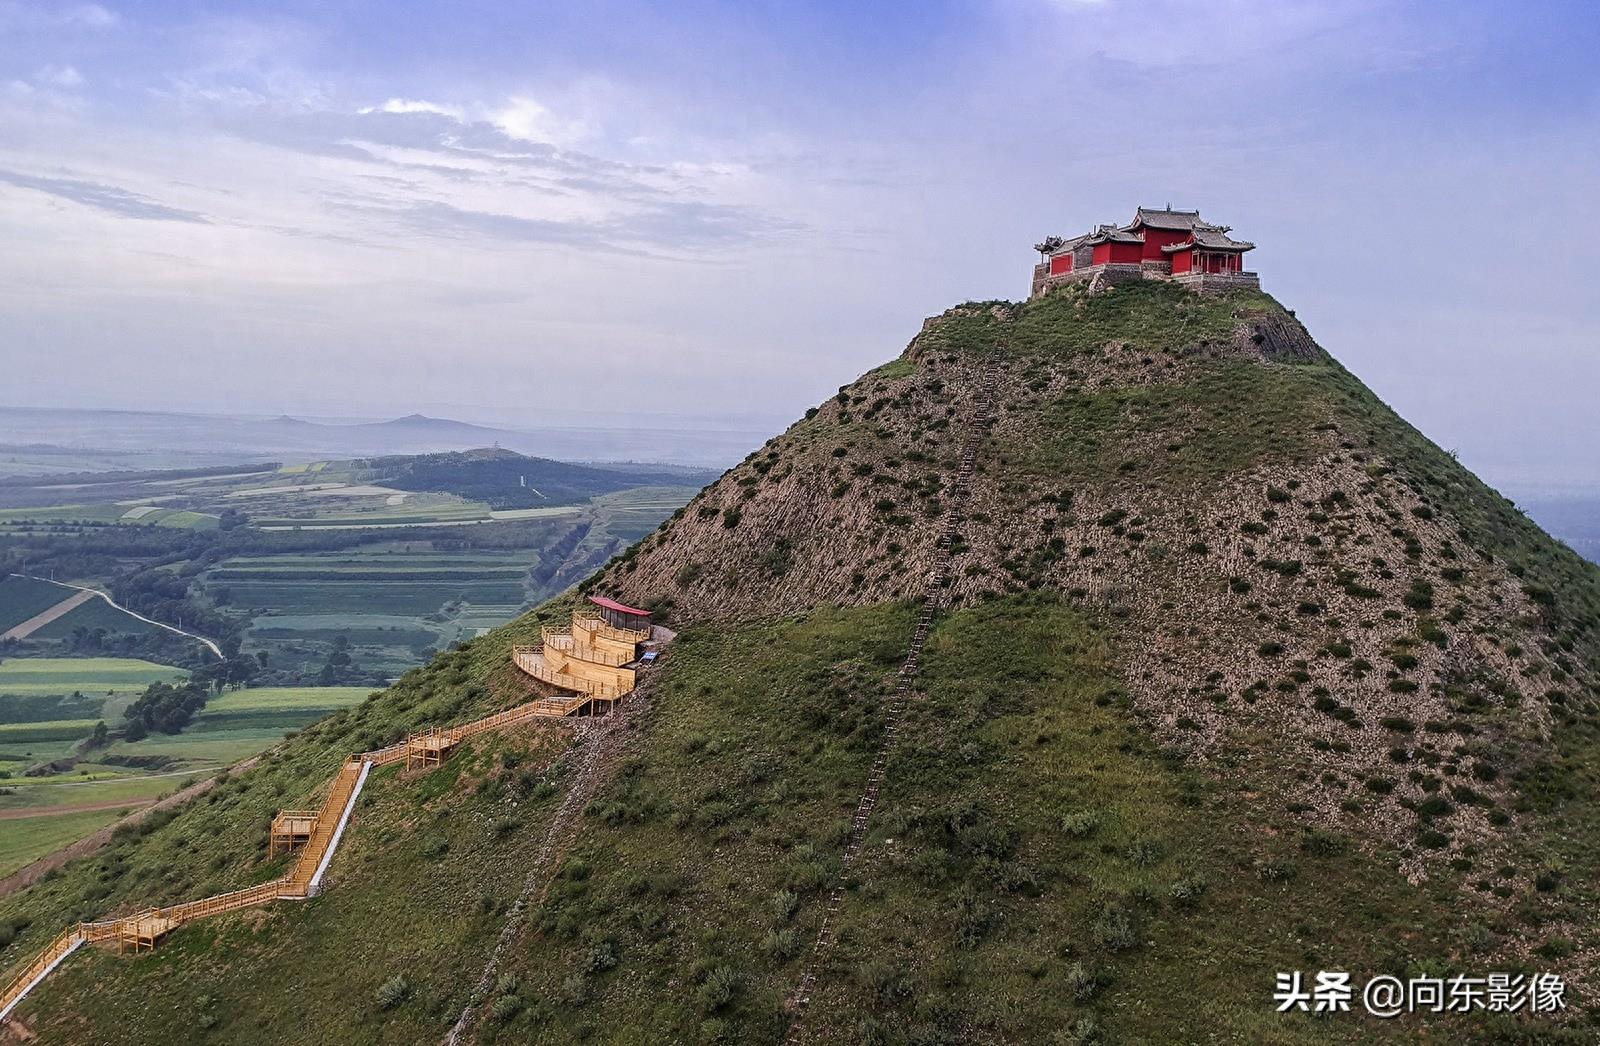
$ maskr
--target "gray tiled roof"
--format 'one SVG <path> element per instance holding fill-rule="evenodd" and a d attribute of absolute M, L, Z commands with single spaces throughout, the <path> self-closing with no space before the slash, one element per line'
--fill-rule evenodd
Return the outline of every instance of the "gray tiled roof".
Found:
<path fill-rule="evenodd" d="M 1146 208 L 1141 206 L 1137 208 L 1134 218 L 1125 228 L 1131 228 L 1141 223 L 1152 228 L 1167 230 L 1180 230 L 1187 231 L 1205 223 L 1200 219 L 1198 210 L 1192 211 Z"/>
<path fill-rule="evenodd" d="M 1129 243 L 1144 243 L 1143 238 L 1115 225 L 1103 224 L 1096 227 L 1093 233 L 1085 238 L 1085 242 L 1096 244 L 1108 242 Z"/>
<path fill-rule="evenodd" d="M 1255 245 L 1251 242 L 1235 240 L 1229 236 L 1227 227 L 1197 223 L 1193 229 L 1193 246 L 1209 249 L 1246 251 L 1254 249 Z M 1163 247 L 1164 252 L 1170 253 L 1189 248 L 1190 243 L 1181 243 Z"/>

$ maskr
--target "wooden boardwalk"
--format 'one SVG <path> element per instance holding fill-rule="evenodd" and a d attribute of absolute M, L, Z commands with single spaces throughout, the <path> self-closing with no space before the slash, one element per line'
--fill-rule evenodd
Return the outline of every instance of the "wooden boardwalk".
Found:
<path fill-rule="evenodd" d="M 461 741 L 480 734 L 529 722 L 570 717 L 592 701 L 586 694 L 539 698 L 472 722 L 445 729 L 433 729 L 386 748 L 350 755 L 334 776 L 322 806 L 316 811 L 283 811 L 275 821 L 272 848 L 301 846 L 292 870 L 278 879 L 217 895 L 98 922 L 81 923 L 60 933 L 42 952 L 6 982 L 0 993 L 0 1021 L 6 1020 L 19 1002 L 77 948 L 85 944 L 111 943 L 132 951 L 150 950 L 167 934 L 189 921 L 281 900 L 298 900 L 316 896 L 370 770 L 405 759 L 411 765 L 437 766 Z M 416 762 L 419 753 L 429 753 L 422 762 Z M 285 829 L 280 840 L 277 828 Z"/>

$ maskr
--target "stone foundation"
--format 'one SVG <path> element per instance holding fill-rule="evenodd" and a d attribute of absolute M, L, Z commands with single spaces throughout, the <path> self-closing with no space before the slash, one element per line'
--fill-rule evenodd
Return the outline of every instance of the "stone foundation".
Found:
<path fill-rule="evenodd" d="M 1029 298 L 1036 298 L 1065 285 L 1089 283 L 1095 288 L 1143 279 L 1170 280 L 1202 294 L 1242 287 L 1259 288 L 1259 275 L 1248 271 L 1217 273 L 1188 272 L 1174 276 L 1170 271 L 1170 263 L 1146 261 L 1138 263 L 1109 263 L 1080 267 L 1059 275 L 1050 276 L 1047 263 L 1034 266 Z"/>

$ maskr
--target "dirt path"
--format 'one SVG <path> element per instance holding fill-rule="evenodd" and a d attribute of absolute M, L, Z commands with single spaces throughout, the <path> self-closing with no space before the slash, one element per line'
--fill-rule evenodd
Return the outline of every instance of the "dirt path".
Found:
<path fill-rule="evenodd" d="M 0 640 L 17 639 L 25 639 L 35 631 L 56 620 L 94 597 L 95 593 L 83 590 L 78 590 L 58 603 L 9 629 L 0 635 Z"/>
<path fill-rule="evenodd" d="M 5 896 L 31 885 L 52 870 L 59 868 L 75 858 L 92 854 L 108 844 L 118 828 L 138 823 L 155 811 L 168 809 L 181 805 L 210 791 L 220 775 L 214 775 L 187 787 L 166 798 L 150 804 L 79 840 L 40 858 L 0 880 L 0 896 Z M 255 765 L 260 756 L 255 756 L 235 764 L 226 770 L 230 774 L 242 772 Z"/>
<path fill-rule="evenodd" d="M 458 1046 L 463 1042 L 474 1042 L 479 1007 L 470 999 L 487 999 L 504 955 L 523 935 L 527 912 L 543 902 L 554 880 L 554 870 L 560 865 L 578 835 L 583 809 L 608 777 L 632 723 L 647 701 L 636 689 L 635 700 L 578 735 L 583 748 L 579 756 L 576 776 L 561 804 L 524 881 L 523 889 L 509 911 L 498 939 L 481 972 L 477 987 L 458 1019 L 443 1040 L 443 1046 Z"/>
<path fill-rule="evenodd" d="M 0 809 L 0 820 L 21 819 L 39 816 L 48 816 L 99 811 L 111 809 L 136 808 L 148 805 L 156 800 L 150 799 L 113 800 L 82 804 L 62 804 L 46 806 Z"/>
<path fill-rule="evenodd" d="M 61 582 L 50 582 L 86 594 L 84 599 L 99 597 L 116 609 L 136 619 L 174 633 L 194 640 L 204 645 L 220 660 L 225 660 L 223 653 L 217 643 L 210 639 L 139 614 L 117 603 L 107 594 L 98 590 Z M 12 576 L 27 577 L 31 580 L 48 580 L 27 575 L 13 574 Z M 26 626 L 29 622 L 24 622 L 19 628 Z"/>

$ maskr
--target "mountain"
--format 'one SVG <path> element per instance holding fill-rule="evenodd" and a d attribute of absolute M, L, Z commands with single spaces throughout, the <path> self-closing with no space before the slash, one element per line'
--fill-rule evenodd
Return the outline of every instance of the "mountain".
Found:
<path fill-rule="evenodd" d="M 0 407 L 0 429 L 6 437 L 0 448 L 0 475 L 119 469 L 204 466 L 229 461 L 255 462 L 272 456 L 291 461 L 455 451 L 494 445 L 539 456 L 590 461 L 653 461 L 721 468 L 738 459 L 751 443 L 766 436 L 754 431 L 626 426 L 498 428 L 416 414 L 379 422 L 334 422 L 305 420 L 286 415 L 270 418 L 149 412 Z M 65 467 L 52 459 L 74 461 Z"/>
<path fill-rule="evenodd" d="M 717 478 L 713 473 L 692 470 L 652 468 L 648 466 L 610 467 L 585 466 L 528 456 L 497 448 L 481 448 L 471 451 L 376 459 L 363 463 L 372 469 L 375 481 L 401 490 L 450 492 L 501 509 L 564 505 L 585 501 L 594 496 L 639 486 L 703 484 Z"/>
<path fill-rule="evenodd" d="M 186 925 L 149 956 L 74 955 L 20 1009 L 32 1031 L 55 1041 L 436 1042 L 469 1010 L 460 1042 L 1155 1042 L 1593 1042 L 1600 820 L 1596 701 L 1600 694 L 1600 570 L 1562 547 L 1376 399 L 1270 297 L 1250 291 L 1205 297 L 1151 282 L 958 307 L 928 321 L 900 357 L 853 382 L 755 452 L 582 588 L 650 607 L 679 634 L 620 712 L 574 732 L 484 735 L 435 772 L 376 772 L 319 898 Z M 345 754 L 512 705 L 532 691 L 507 657 L 571 610 L 569 595 L 441 657 L 362 705 L 305 731 L 195 804 L 0 904 L 11 962 L 34 952 L 67 922 L 266 880 L 284 868 L 266 857 L 265 825 L 276 808 L 311 806 Z M 1360 988 L 1371 976 L 1481 976 L 1506 971 L 1565 976 L 1568 1008 L 1559 1015 L 1424 1012 L 1381 1021 L 1360 1013 Z M 1357 990 L 1353 1012 L 1275 1012 L 1278 974 L 1348 971 Z"/>

